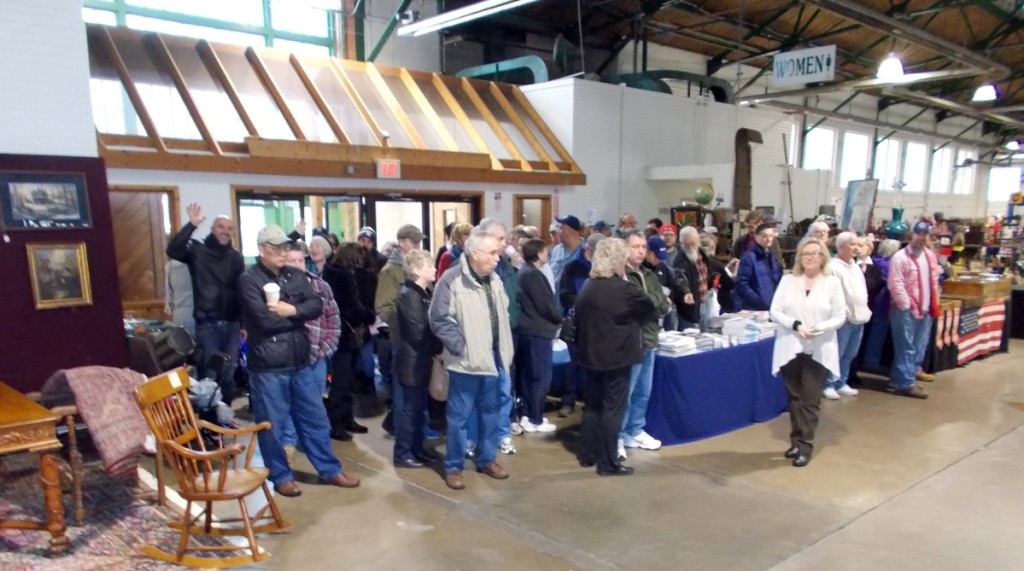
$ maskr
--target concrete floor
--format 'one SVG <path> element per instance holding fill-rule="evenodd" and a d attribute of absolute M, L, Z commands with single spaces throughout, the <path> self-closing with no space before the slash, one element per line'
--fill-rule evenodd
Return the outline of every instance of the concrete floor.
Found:
<path fill-rule="evenodd" d="M 581 413 L 565 420 L 547 416 L 560 427 L 556 435 L 515 437 L 520 453 L 498 459 L 513 474 L 510 480 L 496 481 L 466 470 L 467 490 L 449 491 L 438 472 L 428 469 L 396 471 L 390 464 L 392 441 L 383 438 L 378 419 L 367 419 L 371 433 L 334 446 L 345 467 L 363 479 L 360 489 L 344 490 L 319 486 L 305 457 L 297 459 L 302 497 L 277 500 L 285 515 L 297 524 L 291 532 L 261 537 L 260 542 L 274 557 L 261 569 L 432 570 L 528 570 L 697 569 L 701 570 L 952 569 L 1024 569 L 1024 496 L 1018 489 L 1024 467 L 1024 377 L 1021 373 L 1023 341 L 1014 340 L 1010 351 L 940 375 L 928 388 L 932 398 L 920 401 L 869 390 L 837 402 L 824 401 L 816 453 L 809 467 L 796 470 L 783 457 L 789 429 L 788 416 L 705 441 L 630 454 L 635 476 L 605 479 L 577 466 L 573 452 Z"/>

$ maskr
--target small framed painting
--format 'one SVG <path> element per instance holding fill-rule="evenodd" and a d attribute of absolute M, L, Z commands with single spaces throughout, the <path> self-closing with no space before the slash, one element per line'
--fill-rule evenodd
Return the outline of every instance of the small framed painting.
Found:
<path fill-rule="evenodd" d="M 31 230 L 89 228 L 91 223 L 85 177 L 79 173 L 52 173 L 0 172 L 0 199 L 4 229 L 11 231 L 18 230 Z"/>
<path fill-rule="evenodd" d="M 91 305 L 92 301 L 86 245 L 83 241 L 76 243 L 27 243 L 28 260 L 34 300 L 36 309 L 45 309 Z"/>

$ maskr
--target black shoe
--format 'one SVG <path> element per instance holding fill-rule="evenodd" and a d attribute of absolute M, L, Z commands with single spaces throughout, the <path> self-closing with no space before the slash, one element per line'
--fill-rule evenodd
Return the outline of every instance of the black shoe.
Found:
<path fill-rule="evenodd" d="M 562 418 L 566 418 L 570 416 L 574 411 L 574 407 L 571 405 L 562 405 L 558 412 L 558 417 Z"/>
<path fill-rule="evenodd" d="M 396 461 L 395 460 L 394 464 L 396 468 L 422 468 L 426 466 L 426 464 L 416 459 L 411 458 L 406 460 Z"/>
<path fill-rule="evenodd" d="M 596 463 L 593 461 L 589 461 L 581 459 L 578 458 L 578 462 L 580 467 L 585 468 L 589 468 L 595 466 Z"/>
<path fill-rule="evenodd" d="M 441 456 L 434 452 L 425 450 L 418 453 L 414 453 L 414 456 L 418 461 L 426 463 L 431 463 L 440 460 Z"/>
<path fill-rule="evenodd" d="M 351 441 L 353 438 L 352 434 L 347 431 L 343 429 L 333 429 L 330 435 L 331 439 L 341 441 Z"/>
<path fill-rule="evenodd" d="M 790 459 L 795 458 L 800 455 L 800 451 L 798 447 L 793 446 L 784 453 L 784 457 Z"/>
<path fill-rule="evenodd" d="M 346 425 L 346 430 L 351 433 L 356 434 L 364 434 L 368 433 L 368 428 L 355 422 L 353 422 L 347 426 Z"/>
<path fill-rule="evenodd" d="M 803 467 L 807 465 L 810 461 L 810 456 L 805 454 L 800 454 L 794 458 L 792 462 L 793 466 L 798 467 Z"/>
<path fill-rule="evenodd" d="M 610 470 L 604 470 L 600 468 L 597 469 L 597 474 L 600 476 L 625 476 L 632 475 L 635 470 L 631 467 L 619 465 L 614 468 Z"/>

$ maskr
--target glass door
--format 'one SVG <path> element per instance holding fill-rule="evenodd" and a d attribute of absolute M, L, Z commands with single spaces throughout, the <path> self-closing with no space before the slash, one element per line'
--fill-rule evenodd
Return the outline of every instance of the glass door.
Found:
<path fill-rule="evenodd" d="M 480 219 L 482 196 L 475 194 L 471 195 L 447 194 L 426 195 L 421 193 L 411 194 L 395 193 L 382 195 L 371 195 L 365 197 L 366 224 L 375 228 L 378 238 L 378 247 L 382 247 L 384 243 L 395 240 L 399 228 L 406 224 L 414 224 L 422 230 L 426 237 L 422 247 L 430 251 L 437 251 L 444 243 L 444 226 L 452 221 L 461 222 L 478 223 Z"/>
<path fill-rule="evenodd" d="M 238 233 L 240 237 L 240 250 L 247 264 L 254 263 L 258 255 L 256 236 L 260 229 L 269 224 L 275 224 L 281 227 L 286 234 L 292 232 L 299 221 L 305 217 L 304 208 L 306 197 L 302 196 L 270 197 L 253 193 L 239 193 L 238 204 Z"/>

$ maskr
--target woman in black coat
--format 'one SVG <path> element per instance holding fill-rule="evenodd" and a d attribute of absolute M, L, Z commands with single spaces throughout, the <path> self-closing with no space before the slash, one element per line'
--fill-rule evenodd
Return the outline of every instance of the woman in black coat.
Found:
<path fill-rule="evenodd" d="M 630 370 L 633 365 L 641 362 L 643 357 L 641 324 L 658 316 L 654 303 L 646 293 L 625 279 L 624 268 L 630 250 L 622 239 L 608 238 L 599 242 L 592 260 L 590 278 L 579 293 L 575 305 L 576 336 L 580 364 L 587 370 L 581 449 L 577 458 L 582 468 L 597 465 L 598 475 L 630 475 L 634 469 L 621 465 L 617 455 L 617 441 L 628 401 Z"/>
<path fill-rule="evenodd" d="M 353 412 L 353 383 L 366 327 L 373 324 L 376 318 L 374 311 L 362 303 L 354 273 L 362 255 L 358 244 L 348 242 L 340 244 L 330 263 L 325 265 L 322 277 L 332 289 L 342 320 L 341 335 L 338 348 L 331 361 L 331 380 L 328 398 L 328 413 L 332 427 L 331 438 L 346 441 L 352 439 L 351 433 L 366 433 L 368 428 L 356 423 Z"/>
<path fill-rule="evenodd" d="M 402 412 L 396 416 L 396 435 L 393 456 L 395 467 L 419 468 L 440 458 L 435 453 L 426 451 L 423 447 L 425 416 L 428 399 L 428 390 L 435 356 L 441 352 L 442 346 L 430 328 L 428 314 L 431 297 L 429 289 L 436 280 L 436 272 L 430 253 L 423 250 L 414 250 L 405 256 L 403 263 L 406 279 L 397 299 L 397 316 L 400 339 L 395 357 L 395 373 L 402 395 Z"/>

